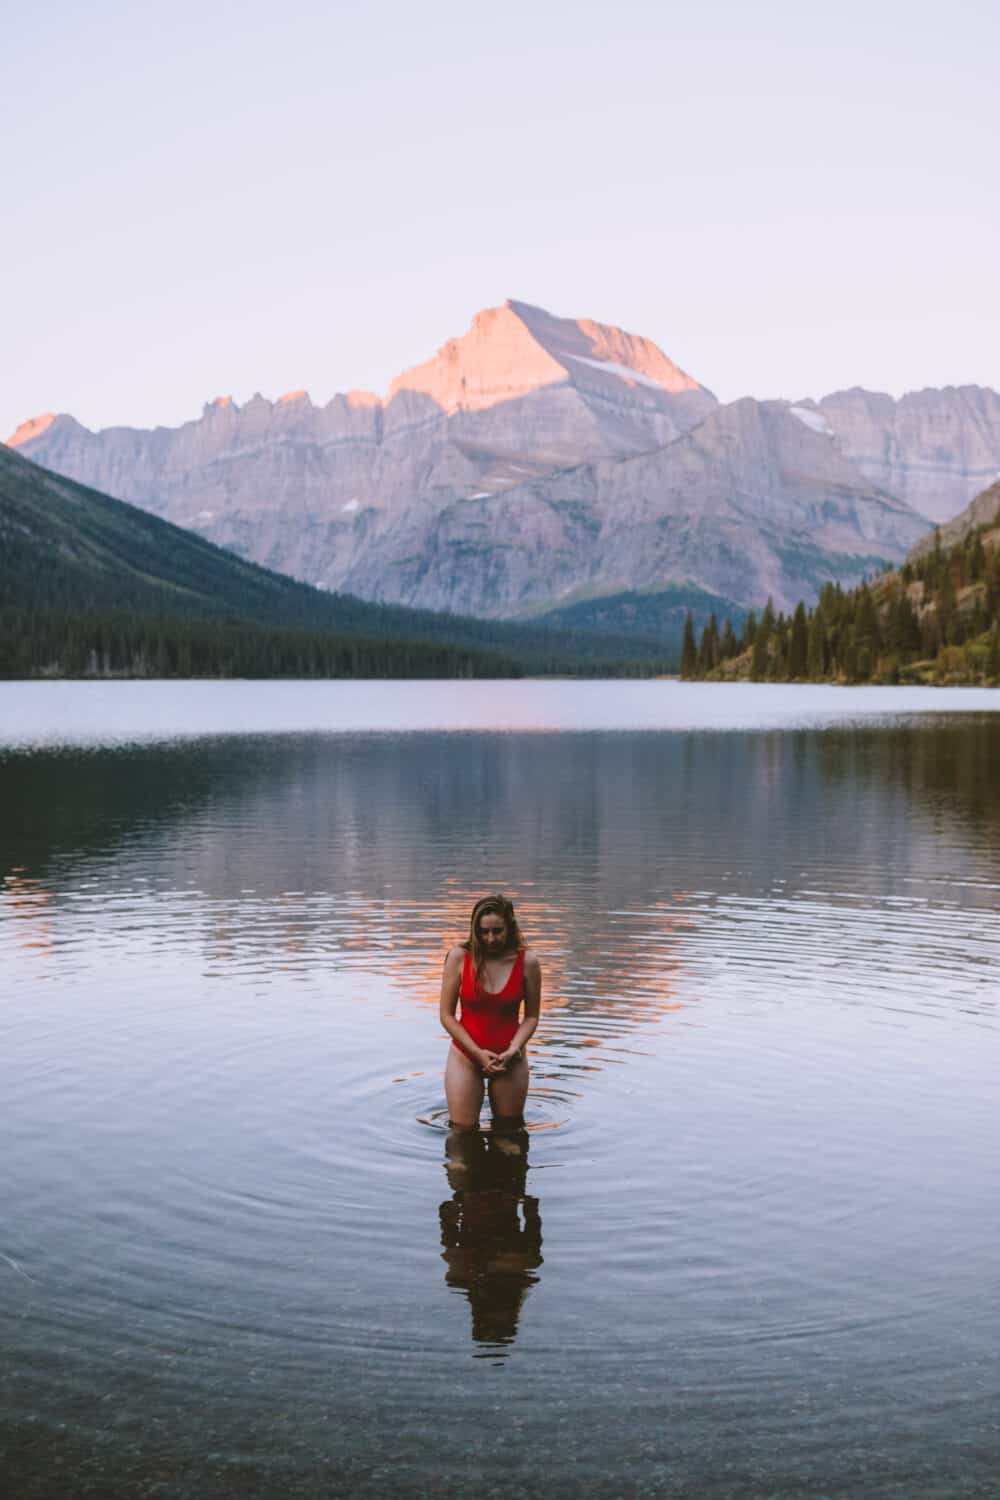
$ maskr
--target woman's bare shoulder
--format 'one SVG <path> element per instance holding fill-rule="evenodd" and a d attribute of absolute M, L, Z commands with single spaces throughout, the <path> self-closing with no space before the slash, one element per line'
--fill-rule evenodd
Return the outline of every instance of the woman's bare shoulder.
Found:
<path fill-rule="evenodd" d="M 445 970 L 460 968 L 463 962 L 465 954 L 465 949 L 460 945 L 456 945 L 449 950 L 445 959 Z"/>
<path fill-rule="evenodd" d="M 539 957 L 536 951 L 527 947 L 524 951 L 524 964 L 525 968 L 534 971 L 540 972 L 541 966 Z"/>

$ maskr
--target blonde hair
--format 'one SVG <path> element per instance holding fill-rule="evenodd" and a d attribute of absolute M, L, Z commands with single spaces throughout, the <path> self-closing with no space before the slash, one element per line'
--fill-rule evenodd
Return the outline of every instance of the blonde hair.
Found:
<path fill-rule="evenodd" d="M 499 916 L 507 928 L 508 942 L 518 951 L 525 947 L 523 936 L 519 927 L 511 901 L 502 894 L 498 893 L 480 898 L 472 909 L 468 939 L 461 946 L 471 955 L 478 985 L 487 956 L 480 940 L 478 928 L 481 917 L 490 914 Z"/>

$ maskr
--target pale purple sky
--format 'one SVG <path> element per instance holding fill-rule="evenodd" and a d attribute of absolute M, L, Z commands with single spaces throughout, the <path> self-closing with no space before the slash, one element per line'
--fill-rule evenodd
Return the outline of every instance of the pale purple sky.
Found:
<path fill-rule="evenodd" d="M 1000 127 L 995 109 L 1000 10 L 994 3 L 852 0 L 821 8 L 778 0 L 617 0 L 399 3 L 133 4 L 52 0 L 7 22 L 0 60 L 0 107 L 6 148 L 3 239 L 5 356 L 0 371 L 0 438 L 33 414 L 68 410 L 89 426 L 175 424 L 199 414 L 205 399 L 306 388 L 320 402 L 349 387 L 384 391 L 391 377 L 466 329 L 475 310 L 515 296 L 562 315 L 597 318 L 648 336 L 722 398 L 818 395 L 852 383 L 899 393 L 932 384 L 1000 384 Z"/>

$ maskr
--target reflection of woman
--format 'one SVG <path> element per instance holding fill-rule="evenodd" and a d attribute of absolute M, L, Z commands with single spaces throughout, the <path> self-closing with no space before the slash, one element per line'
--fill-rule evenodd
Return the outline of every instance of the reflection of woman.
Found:
<path fill-rule="evenodd" d="M 472 1335 L 476 1344 L 491 1346 L 490 1357 L 501 1352 L 497 1347 L 512 1344 L 517 1334 L 520 1311 L 527 1292 L 538 1280 L 537 1269 L 542 1263 L 542 1228 L 537 1199 L 526 1194 L 528 1135 L 524 1129 L 498 1135 L 453 1130 L 447 1141 L 447 1169 L 454 1196 L 439 1206 L 441 1236 L 448 1286 L 462 1291 L 468 1299 L 472 1316 Z"/>
<path fill-rule="evenodd" d="M 537 1027 L 541 992 L 541 971 L 537 957 L 524 946 L 512 903 L 501 894 L 481 898 L 473 908 L 467 941 L 451 949 L 445 961 L 440 1004 L 440 1020 L 452 1038 L 445 1074 L 445 1087 L 451 1124 L 458 1129 L 476 1129 L 484 1095 L 484 1085 L 488 1087 L 495 1128 L 515 1128 L 521 1121 L 529 1080 L 528 1066 L 522 1049 Z M 523 1019 L 518 1020 L 523 1000 Z M 461 1016 L 455 1016 L 460 1001 Z"/>

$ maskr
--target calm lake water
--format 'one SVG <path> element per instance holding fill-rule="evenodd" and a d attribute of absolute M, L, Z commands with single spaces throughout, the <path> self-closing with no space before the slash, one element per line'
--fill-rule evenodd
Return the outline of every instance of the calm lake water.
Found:
<path fill-rule="evenodd" d="M 1000 1168 L 997 1154 L 1000 820 L 1000 693 L 629 683 L 0 684 L 0 1070 L 4 1131 L 0 1241 L 0 1469 L 12 1497 L 546 1496 L 951 1500 L 997 1495 L 1000 1466 Z M 437 993 L 442 960 L 478 894 L 505 889 L 544 965 L 545 995 L 524 1138 L 448 1148 Z"/>

